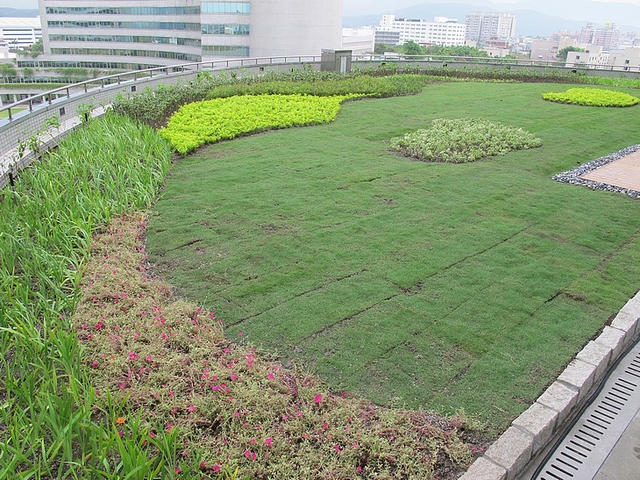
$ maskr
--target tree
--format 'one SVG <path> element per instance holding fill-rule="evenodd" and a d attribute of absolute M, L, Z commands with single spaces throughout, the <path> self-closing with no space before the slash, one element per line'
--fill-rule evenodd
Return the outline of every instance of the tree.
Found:
<path fill-rule="evenodd" d="M 430 46 L 425 49 L 425 53 L 428 55 L 439 56 L 448 56 L 471 57 L 486 57 L 488 56 L 487 52 L 474 47 L 466 46 L 439 46 Z"/>
<path fill-rule="evenodd" d="M 417 43 L 414 41 L 409 40 L 411 41 L 406 41 L 403 45 L 403 50 L 406 55 L 423 55 L 425 52 L 425 48 L 421 46 Z"/>
<path fill-rule="evenodd" d="M 570 46 L 560 49 L 556 55 L 557 60 L 566 61 L 567 59 L 568 53 L 572 51 L 577 52 L 584 52 L 585 50 L 581 48 L 572 46 Z"/>
<path fill-rule="evenodd" d="M 17 73 L 15 67 L 12 65 L 8 63 L 0 63 L 0 77 L 2 77 L 4 81 L 5 80 L 10 77 L 15 77 Z"/>
<path fill-rule="evenodd" d="M 379 54 L 383 54 L 386 52 L 397 52 L 399 48 L 399 47 L 394 45 L 383 43 L 376 43 L 374 47 L 374 53 Z"/>

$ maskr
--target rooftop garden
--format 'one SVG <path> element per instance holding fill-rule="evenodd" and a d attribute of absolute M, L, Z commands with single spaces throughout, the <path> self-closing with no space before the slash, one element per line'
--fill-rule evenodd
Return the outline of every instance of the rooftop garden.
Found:
<path fill-rule="evenodd" d="M 0 396 L 1 470 L 9 475 L 48 478 L 360 478 L 455 478 L 520 411 L 524 410 L 636 290 L 640 258 L 637 204 L 627 197 L 560 184 L 549 179 L 555 173 L 630 145 L 639 125 L 634 109 L 585 109 L 542 101 L 545 84 L 445 82 L 415 77 L 351 80 L 349 91 L 307 77 L 287 87 L 281 83 L 200 81 L 191 89 L 167 88 L 155 108 L 149 93 L 115 107 L 157 126 L 172 126 L 167 117 L 186 102 L 226 97 L 254 88 L 253 94 L 303 94 L 314 88 L 329 97 L 351 93 L 367 98 L 343 103 L 333 122 L 267 132 L 264 124 L 240 133 L 241 138 L 200 147 L 172 165 L 171 145 L 154 130 L 117 114 L 89 122 L 43 161 L 22 173 L 16 187 L 1 191 L 1 268 L 2 368 Z M 481 119 L 536 136 L 535 146 L 462 164 L 415 161 L 392 151 L 392 140 L 430 126 L 436 119 Z"/>

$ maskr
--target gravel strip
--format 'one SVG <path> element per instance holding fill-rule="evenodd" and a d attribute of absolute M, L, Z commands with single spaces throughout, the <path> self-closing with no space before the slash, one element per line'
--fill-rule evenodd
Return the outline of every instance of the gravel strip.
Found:
<path fill-rule="evenodd" d="M 603 183 L 582 179 L 581 176 L 610 163 L 620 159 L 630 154 L 640 150 L 640 144 L 628 147 L 619 151 L 599 158 L 589 162 L 585 163 L 578 167 L 568 171 L 553 176 L 552 179 L 557 181 L 572 184 L 585 186 L 597 190 L 616 192 L 625 194 L 633 198 L 640 198 L 640 191 L 633 190 Z"/>

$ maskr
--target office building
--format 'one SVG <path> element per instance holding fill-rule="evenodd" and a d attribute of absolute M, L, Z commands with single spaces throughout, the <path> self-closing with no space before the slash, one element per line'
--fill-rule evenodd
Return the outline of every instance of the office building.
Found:
<path fill-rule="evenodd" d="M 41 27 L 39 18 L 22 18 L 0 17 L 0 43 L 4 44 L 10 49 L 14 49 L 28 47 L 42 37 Z"/>
<path fill-rule="evenodd" d="M 466 38 L 468 41 L 477 42 L 478 45 L 482 45 L 489 41 L 496 41 L 511 42 L 516 36 L 516 16 L 513 14 L 493 12 L 479 12 L 475 11 L 467 15 L 465 20 L 466 26 Z"/>
<path fill-rule="evenodd" d="M 383 15 L 378 30 L 382 32 L 399 32 L 399 38 L 398 43 L 402 44 L 408 41 L 413 41 L 422 45 L 460 46 L 465 44 L 465 32 L 466 28 L 465 24 L 458 23 L 457 19 L 453 19 L 445 17 L 435 17 L 433 22 L 418 19 L 398 18 L 393 15 Z M 378 38 L 382 39 L 384 35 L 376 36 L 376 42 L 378 42 Z"/>
<path fill-rule="evenodd" d="M 208 60 L 250 57 L 293 55 L 320 55 L 323 49 L 340 49 L 342 37 L 342 0 L 267 0 L 223 1 L 188 0 L 76 0 L 72 2 L 63 0 L 39 0 L 45 53 L 34 59 L 23 58 L 18 62 L 20 66 L 135 69 Z"/>

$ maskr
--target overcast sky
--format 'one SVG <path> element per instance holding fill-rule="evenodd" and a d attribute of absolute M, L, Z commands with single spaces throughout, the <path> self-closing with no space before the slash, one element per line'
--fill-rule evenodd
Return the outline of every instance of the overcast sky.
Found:
<path fill-rule="evenodd" d="M 345 15 L 380 14 L 380 13 L 389 12 L 402 8 L 425 3 L 424 0 L 343 0 L 344 10 Z M 38 0 L 0 0 L 0 7 L 25 8 L 37 8 Z M 625 3 L 640 5 L 640 0 L 600 0 L 598 1 Z M 497 5 L 502 4 L 516 4 L 527 0 L 494 0 Z M 465 3 L 465 0 L 440 0 L 441 2 L 454 1 L 457 3 Z M 557 0 L 558 11 L 562 11 L 562 0 Z"/>
<path fill-rule="evenodd" d="M 343 0 L 344 12 L 345 15 L 362 15 L 367 13 L 371 14 L 390 13 L 399 9 L 425 3 L 474 3 L 473 1 L 459 0 Z M 529 0 L 493 0 L 496 6 L 508 4 L 511 5 L 527 2 Z M 595 1 L 622 3 L 634 4 L 640 6 L 640 0 L 597 0 Z M 563 0 L 557 0 L 558 12 L 562 11 Z"/>

